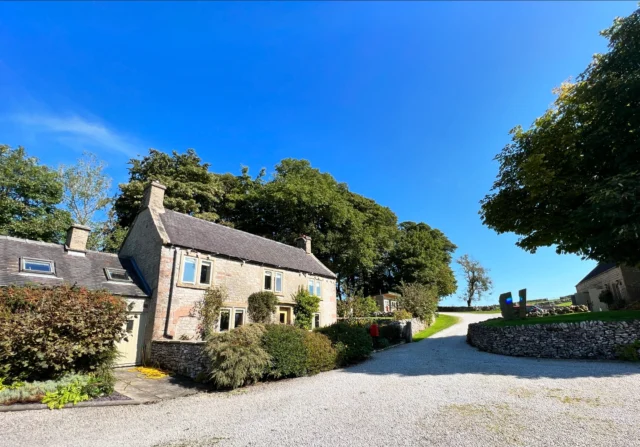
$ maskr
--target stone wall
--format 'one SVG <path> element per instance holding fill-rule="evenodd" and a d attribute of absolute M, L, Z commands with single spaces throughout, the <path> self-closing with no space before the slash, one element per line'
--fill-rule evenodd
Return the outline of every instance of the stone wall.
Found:
<path fill-rule="evenodd" d="M 472 307 L 464 306 L 438 306 L 438 312 L 461 312 L 484 311 L 498 310 L 500 305 L 489 305 L 487 306 L 470 306 Z"/>
<path fill-rule="evenodd" d="M 162 369 L 192 378 L 196 378 L 199 374 L 207 372 L 207 365 L 204 350 L 204 342 L 175 341 L 169 340 L 155 340 L 151 342 L 151 364 L 156 365 Z"/>
<path fill-rule="evenodd" d="M 640 338 L 640 320 L 626 322 L 614 322 L 592 321 L 569 323 L 563 323 L 524 325 L 497 327 L 488 326 L 481 323 L 469 324 L 467 336 L 467 342 L 483 351 L 504 355 L 532 357 L 575 359 L 616 359 L 616 346 L 632 343 Z"/>

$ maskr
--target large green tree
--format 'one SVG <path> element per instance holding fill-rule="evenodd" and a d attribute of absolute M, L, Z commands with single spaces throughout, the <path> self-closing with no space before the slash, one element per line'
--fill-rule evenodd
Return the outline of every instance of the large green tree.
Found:
<path fill-rule="evenodd" d="M 491 193 L 483 199 L 481 211 L 483 222 L 498 233 L 513 232 L 520 236 L 517 246 L 534 253 L 538 247 L 556 245 L 558 253 L 572 253 L 600 261 L 612 261 L 640 265 L 640 11 L 636 11 L 628 17 L 616 19 L 612 27 L 601 33 L 609 40 L 608 53 L 595 55 L 591 64 L 573 83 L 567 82 L 558 89 L 554 105 L 527 130 L 517 127 L 511 131 L 512 140 L 496 158 L 500 164 L 498 176 Z"/>
<path fill-rule="evenodd" d="M 455 293 L 457 286 L 455 276 L 451 268 L 452 255 L 457 247 L 440 231 L 424 223 L 404 222 L 399 225 L 392 249 L 384 256 L 384 261 L 380 263 L 377 273 L 372 280 L 372 287 L 383 291 L 398 289 L 401 283 L 417 283 L 434 287 L 440 297 L 446 296 Z"/>
<path fill-rule="evenodd" d="M 119 225 L 124 228 L 130 226 L 139 210 L 145 187 L 152 180 L 158 181 L 167 187 L 165 194 L 165 208 L 188 214 L 207 220 L 214 221 L 218 219 L 216 208 L 222 193 L 221 185 L 218 176 L 209 171 L 209 163 L 203 163 L 194 150 L 189 148 L 183 155 L 174 150 L 171 155 L 150 148 L 149 154 L 141 159 L 130 159 L 129 182 L 119 185 L 120 193 L 115 200 L 114 207 L 117 214 Z"/>
<path fill-rule="evenodd" d="M 65 232 L 72 222 L 68 212 L 57 208 L 63 197 L 63 185 L 57 172 L 45 166 L 39 164 L 36 158 L 27 156 L 25 149 L 20 147 L 13 149 L 6 145 L 0 145 L 0 234 L 50 242 L 59 242 L 63 240 Z"/>

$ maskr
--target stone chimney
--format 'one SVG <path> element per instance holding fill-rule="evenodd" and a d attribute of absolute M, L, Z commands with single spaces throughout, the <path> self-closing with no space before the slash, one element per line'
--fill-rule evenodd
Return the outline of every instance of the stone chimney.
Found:
<path fill-rule="evenodd" d="M 307 254 L 311 254 L 311 239 L 310 237 L 305 235 L 301 235 L 300 237 L 296 239 L 296 243 L 298 248 L 304 249 Z"/>
<path fill-rule="evenodd" d="M 141 209 L 149 208 L 157 210 L 164 210 L 164 206 L 163 204 L 166 187 L 158 182 L 154 180 L 145 188 L 141 205 Z"/>
<path fill-rule="evenodd" d="M 68 229 L 66 239 L 65 248 L 67 251 L 84 253 L 88 249 L 86 248 L 88 237 L 90 232 L 90 228 L 86 226 L 77 224 L 74 224 Z"/>

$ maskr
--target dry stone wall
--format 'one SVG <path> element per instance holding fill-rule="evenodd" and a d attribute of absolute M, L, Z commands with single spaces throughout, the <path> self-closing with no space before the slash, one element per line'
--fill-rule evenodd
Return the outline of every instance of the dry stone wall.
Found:
<path fill-rule="evenodd" d="M 200 375 L 206 373 L 207 369 L 207 360 L 204 351 L 205 342 L 199 342 L 162 340 L 156 340 L 151 342 L 151 363 L 165 370 L 169 371 L 195 379 Z"/>
<path fill-rule="evenodd" d="M 640 338 L 640 320 L 625 322 L 614 322 L 590 321 L 571 323 L 563 323 L 524 325 L 500 327 L 487 326 L 481 323 L 470 324 L 468 329 L 467 338 L 468 343 L 483 351 L 505 355 L 516 356 L 573 359 L 616 359 L 616 346 L 630 344 Z"/>

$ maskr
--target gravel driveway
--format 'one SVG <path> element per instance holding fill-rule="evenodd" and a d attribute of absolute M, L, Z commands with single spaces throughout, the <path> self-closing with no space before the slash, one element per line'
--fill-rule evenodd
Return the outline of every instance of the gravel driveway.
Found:
<path fill-rule="evenodd" d="M 228 393 L 201 394 L 151 405 L 5 413 L 0 413 L 0 446 L 182 446 L 306 445 L 329 446 L 354 445 L 372 446 L 395 445 L 474 446 L 640 446 L 640 366 L 625 363 L 512 358 L 479 352 L 465 344 L 466 324 L 490 317 L 486 315 L 463 315 L 464 321 L 426 340 L 376 354 L 372 360 L 351 368 L 324 373 L 316 376 L 259 385 Z"/>

